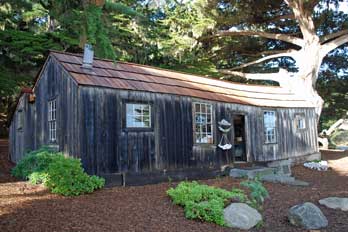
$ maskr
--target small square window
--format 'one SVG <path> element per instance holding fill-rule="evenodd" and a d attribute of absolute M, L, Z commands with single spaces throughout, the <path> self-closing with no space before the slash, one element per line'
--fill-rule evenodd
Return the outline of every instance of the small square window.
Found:
<path fill-rule="evenodd" d="M 296 116 L 295 114 L 295 128 L 298 130 L 302 130 L 306 128 L 305 120 L 305 116 L 301 114 L 297 114 Z"/>
<path fill-rule="evenodd" d="M 147 104 L 137 104 L 127 103 L 126 106 L 126 127 L 129 128 L 151 128 L 151 105 Z"/>

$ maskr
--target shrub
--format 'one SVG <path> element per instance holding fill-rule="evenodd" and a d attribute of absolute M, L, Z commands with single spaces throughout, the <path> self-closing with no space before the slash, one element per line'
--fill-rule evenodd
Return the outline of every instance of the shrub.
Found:
<path fill-rule="evenodd" d="M 90 193 L 97 189 L 102 188 L 105 183 L 105 179 L 95 176 L 90 176 L 83 171 L 80 160 L 74 158 L 59 156 L 56 160 L 49 165 L 48 170 L 48 178 L 45 184 L 53 193 L 57 193 L 66 196 L 71 196 L 78 195 L 86 193 Z"/>
<path fill-rule="evenodd" d="M 171 188 L 167 191 L 168 195 L 172 198 L 174 203 L 180 205 L 185 206 L 187 201 L 199 202 L 203 201 L 207 201 L 211 199 L 221 198 L 225 200 L 232 197 L 232 193 L 226 190 L 205 185 L 200 184 L 195 181 L 191 182 L 188 182 L 184 181 L 179 184 L 176 188 Z"/>
<path fill-rule="evenodd" d="M 249 189 L 250 191 L 250 196 L 251 200 L 252 201 L 248 202 L 251 206 L 255 208 L 260 209 L 264 201 L 269 195 L 267 190 L 263 185 L 258 179 L 254 179 L 256 180 L 250 180 L 241 182 L 240 185 Z"/>
<path fill-rule="evenodd" d="M 29 153 L 22 159 L 12 171 L 12 174 L 18 178 L 27 179 L 34 184 L 38 184 L 42 183 L 49 188 L 52 192 L 67 196 L 74 196 L 92 192 L 103 187 L 105 183 L 105 179 L 95 176 L 90 176 L 84 172 L 80 161 L 81 160 L 69 157 L 65 157 L 62 153 L 53 152 L 46 148 L 44 148 Z"/>
<path fill-rule="evenodd" d="M 30 174 L 28 178 L 30 183 L 33 184 L 45 184 L 47 181 L 48 177 L 48 173 L 44 171 L 40 172 L 34 172 Z"/>
<path fill-rule="evenodd" d="M 206 221 L 215 223 L 219 225 L 225 225 L 225 223 L 223 215 L 223 210 L 225 205 L 224 202 L 221 198 L 215 198 L 217 199 L 212 199 L 208 201 L 203 201 L 198 203 L 196 202 L 189 201 L 185 207 L 185 217 L 189 219 L 198 219 Z"/>
<path fill-rule="evenodd" d="M 41 149 L 30 152 L 24 156 L 18 164 L 11 171 L 12 175 L 18 178 L 26 180 L 29 179 L 30 175 L 37 172 L 43 172 L 47 171 L 49 164 L 58 156 L 62 154 L 53 152 L 47 148 L 41 148 Z"/>
<path fill-rule="evenodd" d="M 220 225 L 224 225 L 223 210 L 227 202 L 234 198 L 238 198 L 240 202 L 243 201 L 247 198 L 242 190 L 238 189 L 233 189 L 233 191 L 229 191 L 222 189 L 205 185 L 199 184 L 195 181 L 191 182 L 180 182 L 176 188 L 171 188 L 166 192 L 172 199 L 174 203 L 183 206 L 185 210 L 185 217 L 189 219 L 198 219 L 210 222 L 213 222 Z"/>

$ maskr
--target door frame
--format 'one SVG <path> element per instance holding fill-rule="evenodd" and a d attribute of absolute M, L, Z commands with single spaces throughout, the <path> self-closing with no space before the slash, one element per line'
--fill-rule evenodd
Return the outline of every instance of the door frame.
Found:
<path fill-rule="evenodd" d="M 253 161 L 252 160 L 250 152 L 250 144 L 251 144 L 249 132 L 250 131 L 249 128 L 250 128 L 249 123 L 249 115 L 247 112 L 239 111 L 232 111 L 231 114 L 233 129 L 232 135 L 233 145 L 234 146 L 235 133 L 234 130 L 234 116 L 239 115 L 244 116 L 244 127 L 245 145 L 245 151 L 246 161 L 244 161 L 248 163 Z"/>

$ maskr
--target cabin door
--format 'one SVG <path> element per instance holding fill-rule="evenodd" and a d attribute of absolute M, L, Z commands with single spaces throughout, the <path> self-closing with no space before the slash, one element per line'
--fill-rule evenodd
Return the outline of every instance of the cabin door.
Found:
<path fill-rule="evenodd" d="M 246 142 L 245 119 L 245 115 L 236 114 L 234 115 L 233 116 L 233 130 L 234 134 L 233 139 L 233 153 L 234 161 L 245 162 L 247 161 L 246 148 Z"/>

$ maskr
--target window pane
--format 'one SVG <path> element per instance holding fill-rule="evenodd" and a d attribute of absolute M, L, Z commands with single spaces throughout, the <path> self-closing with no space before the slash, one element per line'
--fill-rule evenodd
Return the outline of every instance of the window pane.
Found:
<path fill-rule="evenodd" d="M 201 134 L 200 133 L 196 133 L 196 143 L 201 143 Z"/>
<path fill-rule="evenodd" d="M 131 128 L 147 128 L 151 127 L 151 106 L 146 104 L 126 104 L 126 127 Z"/>
<path fill-rule="evenodd" d="M 54 100 L 48 101 L 48 129 L 49 141 L 54 142 L 56 141 L 57 126 L 56 122 L 57 114 L 57 103 L 56 99 L 52 99 Z"/>
<path fill-rule="evenodd" d="M 212 128 L 212 106 L 211 104 L 201 103 L 195 103 L 193 104 L 194 108 L 194 119 L 195 127 L 194 125 L 196 139 L 196 143 L 213 143 Z"/>
<path fill-rule="evenodd" d="M 211 123 L 212 121 L 212 115 L 211 114 L 207 114 L 207 123 Z"/>
<path fill-rule="evenodd" d="M 206 113 L 206 106 L 207 105 L 203 104 L 201 106 L 201 113 Z"/>
<path fill-rule="evenodd" d="M 195 112 L 201 112 L 200 108 L 200 104 L 199 103 L 195 103 Z"/>
<path fill-rule="evenodd" d="M 275 120 L 276 122 L 275 112 L 273 111 L 265 111 L 264 114 L 264 127 L 265 143 L 275 143 L 276 141 L 275 129 L 276 125 Z"/>
<path fill-rule="evenodd" d="M 140 105 L 134 105 L 134 109 L 133 114 L 137 115 L 141 115 L 142 113 L 142 106 Z"/>

